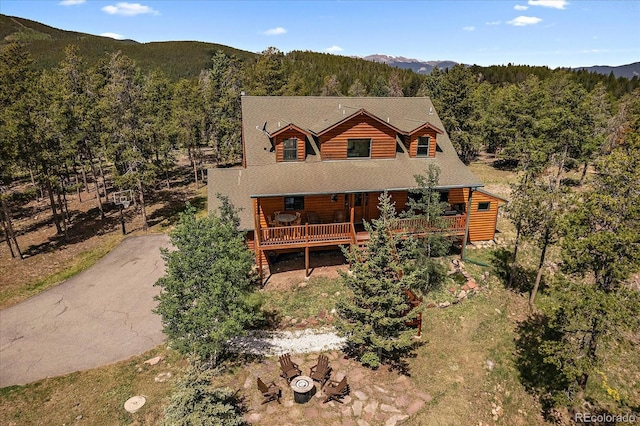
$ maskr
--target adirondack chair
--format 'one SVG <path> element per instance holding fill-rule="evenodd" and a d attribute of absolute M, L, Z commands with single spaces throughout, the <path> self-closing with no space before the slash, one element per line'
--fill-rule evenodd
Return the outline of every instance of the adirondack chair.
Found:
<path fill-rule="evenodd" d="M 336 402 L 343 403 L 340 399 L 346 396 L 350 392 L 350 388 L 347 382 L 346 375 L 339 383 L 337 382 L 331 381 L 329 385 L 324 389 L 324 392 L 327 396 L 323 402 L 326 403 L 334 399 Z"/>
<path fill-rule="evenodd" d="M 281 377 L 285 378 L 290 383 L 292 379 L 300 375 L 301 375 L 301 371 L 298 367 L 298 365 L 291 361 L 290 355 L 287 353 L 279 356 L 280 367 L 282 372 Z"/>
<path fill-rule="evenodd" d="M 267 386 L 258 376 L 257 381 L 257 385 L 264 398 L 262 405 L 269 402 L 275 400 L 280 404 L 280 398 L 282 394 L 282 391 L 280 387 L 276 385 L 272 380 Z"/>
<path fill-rule="evenodd" d="M 309 376 L 315 381 L 320 382 L 320 388 L 324 387 L 325 383 L 330 379 L 332 369 L 329 365 L 328 357 L 324 355 L 319 355 L 318 359 L 317 364 L 311 367 Z"/>

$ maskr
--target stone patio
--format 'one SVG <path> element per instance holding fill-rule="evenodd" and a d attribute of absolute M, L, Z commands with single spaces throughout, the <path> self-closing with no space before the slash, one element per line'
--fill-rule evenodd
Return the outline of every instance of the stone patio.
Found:
<path fill-rule="evenodd" d="M 293 392 L 286 381 L 279 377 L 279 366 L 277 357 L 267 358 L 262 362 L 249 365 L 245 374 L 239 374 L 237 380 L 245 380 L 241 383 L 228 384 L 233 388 L 241 388 L 248 411 L 245 416 L 246 421 L 255 424 L 286 426 L 315 424 L 337 426 L 357 426 L 378 425 L 393 426 L 404 422 L 424 407 L 432 399 L 430 395 L 415 388 L 408 377 L 389 371 L 384 367 L 374 371 L 363 367 L 356 361 L 344 358 L 342 351 L 325 352 L 333 369 L 332 380 L 339 381 L 346 375 L 350 388 L 350 394 L 344 398 L 342 404 L 335 402 L 323 403 L 325 396 L 316 383 L 316 395 L 307 404 L 298 404 L 294 402 Z M 262 396 L 255 385 L 257 376 L 266 382 L 275 381 L 282 389 L 281 405 L 274 401 L 263 405 Z M 318 353 L 292 356 L 293 362 L 297 363 L 304 374 L 308 374 L 310 367 L 316 364 Z"/>

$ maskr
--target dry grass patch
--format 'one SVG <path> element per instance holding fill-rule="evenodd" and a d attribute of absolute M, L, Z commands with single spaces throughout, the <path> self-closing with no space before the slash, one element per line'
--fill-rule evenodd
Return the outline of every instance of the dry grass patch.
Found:
<path fill-rule="evenodd" d="M 94 425 L 139 424 L 150 425 L 159 423 L 162 417 L 164 408 L 172 391 L 175 376 L 181 372 L 187 363 L 178 354 L 161 346 L 143 355 L 134 357 L 128 360 L 100 368 L 47 379 L 23 386 L 13 386 L 0 389 L 0 417 L 6 425 L 20 425 L 89 424 Z M 135 395 L 144 395 L 147 403 L 137 413 L 131 414 L 125 411 L 123 406 L 126 400 Z M 145 360 L 159 355 L 164 359 L 154 366 L 144 364 Z M 173 377 L 164 381 L 155 381 L 158 375 L 169 372 Z"/>

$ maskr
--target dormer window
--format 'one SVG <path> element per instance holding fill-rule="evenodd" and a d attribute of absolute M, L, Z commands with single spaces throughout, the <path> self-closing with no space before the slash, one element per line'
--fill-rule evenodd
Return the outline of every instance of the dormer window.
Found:
<path fill-rule="evenodd" d="M 429 156 L 430 146 L 430 139 L 432 139 L 428 136 L 420 136 L 419 138 L 418 136 L 417 147 L 417 151 L 416 156 L 419 157 L 427 157 Z"/>
<path fill-rule="evenodd" d="M 295 138 L 291 138 L 283 140 L 283 161 L 298 161 L 298 140 Z"/>
<path fill-rule="evenodd" d="M 347 148 L 347 158 L 369 158 L 371 151 L 371 139 L 348 139 Z"/>

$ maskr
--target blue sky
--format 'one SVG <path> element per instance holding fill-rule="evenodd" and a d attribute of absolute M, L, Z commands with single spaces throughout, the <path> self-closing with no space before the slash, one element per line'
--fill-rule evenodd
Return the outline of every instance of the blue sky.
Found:
<path fill-rule="evenodd" d="M 0 0 L 0 13 L 31 19 L 61 29 L 136 40 L 140 42 L 186 40 L 213 42 L 257 53 L 272 45 L 285 52 L 293 50 L 309 50 L 351 56 L 364 56 L 377 53 L 427 60 L 452 60 L 469 64 L 489 65 L 510 63 L 519 64 L 575 67 L 597 65 L 621 65 L 640 61 L 640 1 L 553 0 L 385 1 L 219 1 L 208 0 L 164 1 L 42 0 Z"/>

